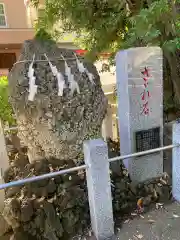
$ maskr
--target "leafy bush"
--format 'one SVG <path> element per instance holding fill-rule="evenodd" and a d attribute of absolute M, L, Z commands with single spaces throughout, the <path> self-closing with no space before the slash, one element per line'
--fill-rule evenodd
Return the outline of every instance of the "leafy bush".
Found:
<path fill-rule="evenodd" d="M 15 120 L 13 114 L 13 110 L 9 102 L 8 101 L 8 80 L 7 76 L 1 76 L 0 79 L 0 119 L 4 122 L 2 123 L 6 123 L 10 125 L 14 125 L 16 121 Z"/>

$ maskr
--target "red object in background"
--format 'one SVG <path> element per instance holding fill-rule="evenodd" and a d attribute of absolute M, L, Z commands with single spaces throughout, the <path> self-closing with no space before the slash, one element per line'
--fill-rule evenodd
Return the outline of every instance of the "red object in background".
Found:
<path fill-rule="evenodd" d="M 75 50 L 76 54 L 81 55 L 85 55 L 83 54 L 87 53 L 87 50 L 77 49 L 79 50 Z"/>
<path fill-rule="evenodd" d="M 81 56 L 86 54 L 88 51 L 86 50 L 80 49 L 79 49 L 75 50 L 75 51 L 77 55 L 81 55 Z M 110 57 L 111 53 L 101 53 L 100 56 L 104 57 L 102 58 L 106 58 Z"/>

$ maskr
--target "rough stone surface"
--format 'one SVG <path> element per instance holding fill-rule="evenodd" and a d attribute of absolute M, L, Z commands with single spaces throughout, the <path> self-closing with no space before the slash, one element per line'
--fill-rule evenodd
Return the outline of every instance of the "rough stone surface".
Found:
<path fill-rule="evenodd" d="M 22 231 L 22 235 L 30 233 L 34 238 L 41 239 L 47 238 L 52 239 L 67 239 L 76 233 L 82 234 L 82 230 L 89 225 L 89 208 L 88 204 L 86 182 L 84 173 L 80 172 L 79 175 L 75 174 L 70 174 L 59 176 L 53 179 L 42 180 L 35 183 L 27 184 L 26 186 L 9 189 L 6 192 L 6 199 L 4 211 L 4 217 L 15 233 Z M 148 208 L 152 203 L 160 201 L 161 202 L 165 199 L 170 198 L 171 188 L 171 181 L 165 173 L 161 178 L 156 178 L 141 184 L 137 185 L 131 181 L 126 169 L 122 163 L 119 163 L 119 171 L 113 171 L 113 166 L 111 163 L 111 178 L 112 188 L 113 206 L 115 221 L 118 221 L 135 209 L 137 208 L 137 203 L 138 199 L 142 198 L 144 207 Z M 10 167 L 5 174 L 5 182 L 21 179 L 28 176 L 30 177 L 41 173 L 45 173 L 63 168 L 73 167 L 74 163 L 70 161 L 66 162 L 52 158 L 34 162 L 33 164 L 28 162 L 23 169 L 21 166 L 22 161 L 14 164 L 16 158 L 20 155 L 22 156 L 22 149 L 19 153 L 14 149 L 9 140 L 13 154 L 7 153 L 10 157 Z M 119 147 L 119 143 L 108 140 L 109 152 L 109 158 L 114 157 L 120 154 Z M 23 148 L 24 154 L 24 162 L 27 163 L 27 158 L 25 148 Z"/>
<path fill-rule="evenodd" d="M 5 233 L 9 231 L 11 227 L 10 226 L 2 215 L 0 215 L 0 236 L 4 235 Z"/>
<path fill-rule="evenodd" d="M 112 173 L 111 180 L 112 178 L 112 184 L 113 208 L 115 217 L 120 218 L 129 213 L 135 209 L 137 209 L 137 203 L 140 198 L 142 201 L 142 207 L 145 208 L 149 207 L 152 204 L 156 202 L 161 201 L 159 202 L 169 199 L 171 199 L 171 180 L 167 174 L 167 173 L 162 174 L 162 176 L 151 179 L 142 183 L 137 184 L 131 181 L 126 168 L 125 168 L 123 164 L 120 164 L 120 169 L 119 174 L 115 173 Z"/>
<path fill-rule="evenodd" d="M 74 234 L 78 229 L 82 229 L 89 224 L 89 219 L 87 193 L 86 189 L 84 185 L 84 180 L 80 179 L 77 173 L 73 173 L 66 178 L 66 179 L 61 176 L 58 177 L 58 183 L 56 182 L 56 178 L 43 180 L 25 185 L 15 189 L 9 194 L 10 189 L 6 189 L 6 194 L 5 207 L 3 213 L 4 218 L 11 227 L 15 234 L 21 227 L 22 231 L 39 239 L 57 239 Z M 32 163 L 27 164 L 23 170 L 17 166 L 10 166 L 11 171 L 7 171 L 6 175 L 9 173 L 15 172 L 11 177 L 11 181 L 34 176 L 45 173 L 56 171 L 62 168 L 65 164 L 65 162 L 61 161 L 61 166 L 53 165 L 51 160 L 57 160 L 55 159 L 50 159 L 49 161 L 45 159 L 41 159 Z M 12 238 L 15 239 L 22 239 L 20 238 Z"/>
<path fill-rule="evenodd" d="M 88 71 L 94 75 L 94 80 L 95 84 L 92 84 L 87 75 L 78 71 L 76 60 L 72 50 L 63 49 L 59 49 L 56 44 L 46 41 L 30 40 L 24 42 L 19 61 L 23 61 L 14 65 L 8 77 L 9 81 L 10 96 L 10 100 L 17 118 L 17 122 L 19 129 L 19 136 L 28 148 L 28 153 L 30 161 L 44 157 L 54 157 L 61 160 L 67 160 L 72 159 L 75 161 L 82 159 L 82 144 L 85 139 L 95 138 L 100 135 L 101 125 L 107 109 L 107 101 L 101 88 L 100 78 L 94 65 L 88 63 L 81 59 Z M 53 75 L 48 62 L 35 62 L 34 65 L 36 81 L 36 85 L 38 85 L 38 91 L 33 102 L 28 101 L 28 91 L 29 85 L 28 71 L 30 62 L 33 58 L 35 52 L 35 60 L 45 60 L 44 54 L 46 54 L 51 61 L 64 76 L 67 86 L 62 97 L 58 97 L 57 79 Z M 80 95 L 76 91 L 72 97 L 68 87 L 68 83 L 65 74 L 65 64 L 62 60 L 61 54 L 65 58 L 80 88 Z"/>
<path fill-rule="evenodd" d="M 11 237 L 10 240 L 37 240 L 35 237 L 30 234 L 28 234 L 28 233 L 23 231 L 23 229 L 19 228 L 18 228 Z"/>

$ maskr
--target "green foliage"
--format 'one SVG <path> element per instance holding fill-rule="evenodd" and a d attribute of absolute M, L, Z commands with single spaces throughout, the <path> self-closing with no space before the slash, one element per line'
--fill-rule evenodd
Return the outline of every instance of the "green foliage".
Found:
<path fill-rule="evenodd" d="M 42 28 L 38 29 L 40 28 L 35 28 L 37 29 L 36 32 L 35 38 L 41 40 L 46 40 L 53 41 L 53 39 L 51 35 Z"/>
<path fill-rule="evenodd" d="M 77 34 L 76 42 L 79 47 L 88 50 L 88 57 L 90 57 L 92 61 L 95 61 L 101 52 L 111 52 L 112 54 L 109 60 L 110 64 L 114 64 L 114 57 L 117 51 L 121 49 L 125 49 L 130 47 L 151 46 L 159 46 L 163 49 L 165 58 L 167 58 L 170 67 L 167 73 L 174 88 L 174 92 L 164 98 L 165 99 L 164 104 L 165 109 L 170 108 L 177 102 L 180 107 L 180 88 L 178 82 L 179 81 L 178 64 L 180 64 L 180 58 L 178 61 L 178 49 L 180 49 L 180 0 L 127 0 L 125 1 L 119 0 L 45 0 L 45 4 L 43 13 L 39 18 L 37 24 L 37 29 L 45 29 L 48 34 L 57 39 L 60 33 L 67 32 L 73 32 Z M 39 4 L 39 0 L 31 0 L 34 5 L 38 8 Z"/>
<path fill-rule="evenodd" d="M 166 93 L 164 98 L 163 101 L 163 107 L 164 111 L 168 111 L 170 109 L 174 108 L 174 102 L 172 97 L 171 94 L 167 93 Z"/>
<path fill-rule="evenodd" d="M 1 78 L 0 76 L 0 119 L 5 123 L 9 123 L 7 124 L 11 125 L 15 124 L 15 120 L 13 116 L 13 111 L 11 106 L 8 101 L 8 80 L 6 76 L 2 76 Z"/>
<path fill-rule="evenodd" d="M 170 5 L 168 0 L 159 0 L 155 1 L 145 9 L 141 9 L 138 14 L 130 18 L 131 23 L 131 27 L 127 34 L 128 37 L 127 46 L 133 45 L 137 38 L 141 41 L 142 45 L 158 45 L 162 47 L 166 50 L 174 52 L 179 46 L 179 40 L 180 42 L 179 33 L 179 29 L 178 27 L 180 23 L 180 19 L 178 15 L 176 16 L 173 11 L 172 5 Z M 175 7 L 175 3 L 173 6 Z"/>
<path fill-rule="evenodd" d="M 134 1 L 130 0 L 126 1 L 118 0 L 85 0 L 45 0 L 45 5 L 44 14 L 39 20 L 39 28 L 44 28 L 54 38 L 58 31 L 75 32 L 77 35 L 78 44 L 85 49 L 89 50 L 90 54 L 95 58 L 99 52 L 108 51 L 115 53 L 120 49 L 136 46 L 158 45 L 169 51 L 173 51 L 179 47 L 180 43 L 180 16 L 178 6 L 179 0 L 175 0 L 171 1 L 167 0 L 136 0 Z M 30 0 L 38 7 L 39 0 Z M 61 22 L 61 29 L 57 27 L 59 22 Z"/>
<path fill-rule="evenodd" d="M 38 8 L 38 19 L 39 20 L 35 21 L 34 26 L 36 33 L 35 37 L 40 40 L 44 40 L 53 41 L 53 34 L 48 31 L 47 32 L 46 26 L 47 24 L 46 19 L 45 10 L 44 8 L 40 8 L 39 10 Z M 34 4 L 36 4 L 35 2 Z"/>
<path fill-rule="evenodd" d="M 121 11 L 121 5 L 119 1 L 97 1 L 95 6 L 94 1 L 74 0 L 45 0 L 45 12 L 44 19 L 43 23 L 47 31 L 52 34 L 52 29 L 61 21 L 61 32 L 74 32 L 77 34 L 78 44 L 85 49 L 89 50 L 89 52 L 98 53 L 102 51 L 111 51 L 114 47 L 115 40 L 122 36 L 125 26 L 125 21 L 126 17 L 125 12 Z M 42 17 L 41 19 L 41 25 L 42 23 Z M 56 32 L 58 29 L 56 27 Z"/>

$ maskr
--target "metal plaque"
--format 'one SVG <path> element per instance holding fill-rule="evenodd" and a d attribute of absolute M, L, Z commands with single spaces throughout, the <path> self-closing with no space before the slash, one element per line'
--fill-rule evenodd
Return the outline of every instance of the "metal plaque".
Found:
<path fill-rule="evenodd" d="M 146 151 L 152 149 L 159 148 L 160 146 L 160 127 L 156 127 L 158 128 L 154 128 L 146 130 L 139 131 L 135 133 L 136 148 L 136 152 Z"/>

